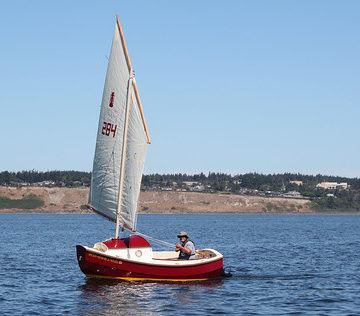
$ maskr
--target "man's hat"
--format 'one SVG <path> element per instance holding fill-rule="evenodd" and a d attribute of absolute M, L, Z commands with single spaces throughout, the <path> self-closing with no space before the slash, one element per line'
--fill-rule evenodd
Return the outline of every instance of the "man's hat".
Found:
<path fill-rule="evenodd" d="M 183 231 L 181 231 L 177 236 L 178 238 L 183 237 L 184 237 L 188 238 L 187 233 Z"/>

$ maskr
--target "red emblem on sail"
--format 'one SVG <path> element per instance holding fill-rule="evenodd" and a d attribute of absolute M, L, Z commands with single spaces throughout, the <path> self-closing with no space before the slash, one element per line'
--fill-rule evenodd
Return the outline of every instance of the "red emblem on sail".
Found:
<path fill-rule="evenodd" d="M 110 100 L 109 107 L 113 107 L 114 95 L 115 95 L 113 91 L 111 94 Z"/>

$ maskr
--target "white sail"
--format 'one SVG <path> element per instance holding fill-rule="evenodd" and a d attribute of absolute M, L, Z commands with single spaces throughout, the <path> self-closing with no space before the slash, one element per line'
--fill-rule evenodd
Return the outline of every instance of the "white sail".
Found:
<path fill-rule="evenodd" d="M 139 194 L 147 144 L 149 140 L 139 98 L 137 92 L 130 61 L 127 52 L 119 21 L 115 28 L 103 95 L 97 137 L 89 199 L 90 206 L 100 214 L 114 221 L 119 217 L 119 225 L 135 230 L 136 221 L 137 203 Z"/>
<path fill-rule="evenodd" d="M 147 137 L 143 126 L 141 114 L 139 109 L 139 105 L 133 88 L 132 90 L 132 94 L 129 118 L 129 123 L 126 156 L 125 167 L 123 196 L 120 214 L 120 222 L 126 224 L 131 228 L 135 228 L 136 220 L 137 203 L 140 191 L 140 186 L 147 146 Z"/>

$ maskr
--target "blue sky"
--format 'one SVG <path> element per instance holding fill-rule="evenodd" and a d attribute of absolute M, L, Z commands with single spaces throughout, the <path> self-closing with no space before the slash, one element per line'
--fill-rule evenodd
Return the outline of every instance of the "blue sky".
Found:
<path fill-rule="evenodd" d="M 148 149 L 144 173 L 176 173 L 223 172 L 235 174 L 248 172 L 321 174 L 360 177 L 359 121 L 360 81 L 359 1 L 136 1 L 15 1 L 2 2 L 0 13 L 0 33 L 1 37 L 0 64 L 1 145 L 0 170 L 18 171 L 23 170 L 91 170 L 102 92 L 115 22 L 115 13 L 119 14 L 137 81 L 152 142 Z"/>

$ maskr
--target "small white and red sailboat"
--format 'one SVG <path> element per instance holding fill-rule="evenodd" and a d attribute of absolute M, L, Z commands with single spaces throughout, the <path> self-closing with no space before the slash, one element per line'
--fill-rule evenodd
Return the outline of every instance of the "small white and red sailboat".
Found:
<path fill-rule="evenodd" d="M 115 237 L 103 242 L 96 243 L 93 247 L 77 246 L 77 257 L 80 268 L 86 276 L 91 277 L 130 280 L 187 281 L 206 280 L 219 277 L 223 272 L 223 257 L 218 251 L 211 249 L 203 249 L 195 251 L 195 259 L 185 260 L 179 260 L 177 251 L 153 251 L 151 245 L 144 237 L 155 241 L 157 240 L 136 231 L 137 211 L 141 181 L 147 146 L 150 140 L 138 91 L 120 22 L 117 16 L 103 94 L 96 144 L 89 200 L 89 207 L 99 214 L 117 223 L 116 224 Z M 119 239 L 119 229 L 132 231 L 132 235 Z M 165 242 L 160 242 L 171 246 L 176 247 Z"/>

